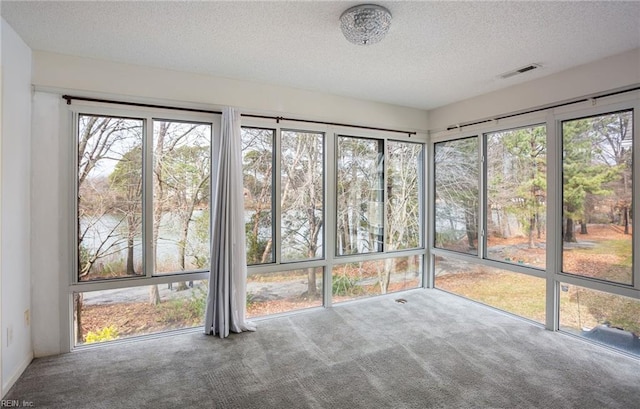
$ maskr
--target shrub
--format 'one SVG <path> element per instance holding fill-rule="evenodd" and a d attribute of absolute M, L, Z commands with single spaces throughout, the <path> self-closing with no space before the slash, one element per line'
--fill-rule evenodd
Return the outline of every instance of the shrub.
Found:
<path fill-rule="evenodd" d="M 359 293 L 362 289 L 358 284 L 358 280 L 355 278 L 350 278 L 347 274 L 333 276 L 332 284 L 332 294 L 340 296 L 354 295 Z"/>
<path fill-rule="evenodd" d="M 86 344 L 93 343 L 109 341 L 114 340 L 119 338 L 117 330 L 115 326 L 111 325 L 111 326 L 100 329 L 95 332 L 89 331 L 86 336 L 85 341 Z"/>
<path fill-rule="evenodd" d="M 206 280 L 193 289 L 190 298 L 186 299 L 180 298 L 173 299 L 159 305 L 162 316 L 162 321 L 166 323 L 180 323 L 186 327 L 200 324 L 204 315 L 204 311 L 206 306 L 207 290 Z"/>
<path fill-rule="evenodd" d="M 246 307 L 249 308 L 254 304 L 257 302 L 255 294 L 251 293 L 252 292 L 247 292 L 246 295 Z"/>

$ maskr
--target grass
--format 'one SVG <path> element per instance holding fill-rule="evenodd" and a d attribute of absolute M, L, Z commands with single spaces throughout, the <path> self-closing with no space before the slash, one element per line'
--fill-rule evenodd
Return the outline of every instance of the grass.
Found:
<path fill-rule="evenodd" d="M 628 238 L 620 239 L 595 240 L 595 246 L 590 248 L 576 248 L 563 252 L 563 269 L 568 272 L 589 277 L 592 277 L 615 282 L 630 284 L 632 275 L 632 246 L 631 235 Z"/>
<path fill-rule="evenodd" d="M 447 264 L 447 273 L 436 276 L 436 287 L 536 321 L 545 323 L 545 279 L 476 265 L 469 265 L 449 260 Z M 561 327 L 578 331 L 601 324 L 606 324 L 640 334 L 640 302 L 624 297 L 573 286 L 563 286 L 567 290 L 560 293 L 560 319 Z M 569 261 L 575 270 L 587 276 L 616 281 L 628 280 L 632 264 L 631 239 L 604 239 L 600 238 L 594 248 L 576 248 L 564 254 L 565 261 Z M 454 265 L 453 269 L 448 265 Z"/>
<path fill-rule="evenodd" d="M 545 316 L 545 280 L 540 278 L 516 273 L 504 272 L 472 272 L 468 273 L 463 272 L 436 277 L 436 287 L 509 312 L 544 324 Z"/>
<path fill-rule="evenodd" d="M 617 239 L 601 241 L 598 241 L 596 246 L 592 248 L 580 251 L 586 255 L 593 254 L 615 254 L 622 260 L 618 264 L 619 266 L 631 268 L 632 266 L 632 244 L 631 236 L 627 239 Z"/>

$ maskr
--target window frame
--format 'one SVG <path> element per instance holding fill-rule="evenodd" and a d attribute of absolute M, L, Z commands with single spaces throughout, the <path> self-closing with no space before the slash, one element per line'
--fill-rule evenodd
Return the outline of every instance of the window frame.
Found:
<path fill-rule="evenodd" d="M 489 120 L 465 129 L 459 128 L 434 133 L 429 142 L 430 155 L 429 160 L 429 172 L 435 172 L 434 153 L 436 143 L 517 128 L 523 128 L 546 124 L 547 142 L 547 208 L 546 220 L 547 226 L 558 226 L 562 219 L 562 121 L 632 110 L 634 114 L 633 133 L 634 142 L 633 151 L 633 194 L 634 199 L 640 191 L 640 128 L 638 124 L 640 109 L 640 92 L 633 91 L 628 93 L 616 94 L 598 99 L 589 99 L 557 108 L 513 116 L 499 120 Z M 484 258 L 485 250 L 474 256 L 435 247 L 435 229 L 429 228 L 428 277 L 430 285 L 437 288 L 434 275 L 435 257 L 440 255 L 459 260 L 539 277 L 546 279 L 546 317 L 544 327 L 553 331 L 559 331 L 559 306 L 560 282 L 635 299 L 640 299 L 640 235 L 634 234 L 632 246 L 634 252 L 633 267 L 633 286 L 583 277 L 562 272 L 561 248 L 562 244 L 561 228 L 547 229 L 546 250 L 546 270 L 495 261 Z M 435 224 L 435 177 L 430 177 L 429 185 L 428 211 L 429 215 L 428 224 Z M 486 235 L 486 189 L 485 185 L 486 175 L 482 170 L 481 183 L 482 207 L 480 211 L 481 231 Z M 640 213 L 640 200 L 635 200 L 632 209 L 634 215 Z M 634 218 L 632 228 L 640 227 L 640 218 Z M 482 138 L 482 155 L 486 157 L 485 138 Z M 484 246 L 485 238 L 478 242 Z"/>
<path fill-rule="evenodd" d="M 120 110 L 107 107 L 77 103 L 69 108 L 72 118 L 73 146 L 73 187 L 73 197 L 78 199 L 78 144 L 79 116 L 89 116 L 131 119 L 142 121 L 142 184 L 142 201 L 141 205 L 142 221 L 142 274 L 134 277 L 125 277 L 88 281 L 80 281 L 78 275 L 78 242 L 77 231 L 73 236 L 74 242 L 72 260 L 74 260 L 72 271 L 73 277 L 70 283 L 82 286 L 86 284 L 119 281 L 133 281 L 152 278 L 157 279 L 161 277 L 173 278 L 173 280 L 158 280 L 162 283 L 176 281 L 182 277 L 207 274 L 209 269 L 179 271 L 156 274 L 153 267 L 155 256 L 152 240 L 153 234 L 153 158 L 154 122 L 175 122 L 211 125 L 211 142 L 216 137 L 219 131 L 220 115 L 186 114 L 178 111 L 153 109 L 145 110 Z M 72 219 L 77 222 L 78 214 L 78 200 L 74 198 L 73 214 Z M 210 143 L 210 154 L 213 159 L 213 143 Z M 215 170 L 211 160 L 211 178 Z"/>
<path fill-rule="evenodd" d="M 327 133 L 324 131 L 320 131 L 305 129 L 301 129 L 283 126 L 278 128 L 277 134 L 278 156 L 277 168 L 278 172 L 277 182 L 277 186 L 274 190 L 281 198 L 282 190 L 282 132 L 288 132 L 306 134 L 314 134 L 321 137 L 322 155 L 321 159 L 322 163 L 322 238 L 320 245 L 322 250 L 320 255 L 310 258 L 283 261 L 282 250 L 282 244 L 276 253 L 276 259 L 279 264 L 286 265 L 326 259 L 326 254 L 327 250 L 326 243 L 326 237 L 327 213 L 326 209 L 327 197 L 327 156 L 326 152 L 327 144 Z M 276 201 L 276 216 L 274 224 L 273 222 L 274 227 L 277 231 L 277 239 L 278 243 L 282 243 L 282 207 L 279 201 Z"/>
<path fill-rule="evenodd" d="M 338 221 L 336 216 L 334 225 L 335 231 L 333 238 L 335 244 L 333 251 L 337 258 L 385 253 L 386 251 L 385 247 L 387 230 L 386 221 L 386 206 L 387 202 L 386 185 L 387 178 L 386 165 L 386 140 L 379 138 L 360 136 L 356 136 L 345 134 L 335 134 L 335 151 L 336 153 L 334 162 L 335 172 L 335 183 L 336 189 L 333 193 L 335 194 L 334 207 L 337 213 L 338 207 L 338 191 L 337 191 L 339 171 L 338 157 L 339 153 L 339 142 L 340 138 L 348 138 L 358 140 L 370 141 L 376 143 L 378 151 L 377 154 L 379 158 L 381 154 L 382 168 L 382 178 L 377 180 L 380 182 L 382 193 L 382 219 L 381 223 L 382 231 L 382 240 L 377 241 L 376 245 L 380 250 L 371 249 L 367 251 L 344 254 L 339 254 L 338 243 Z M 380 158 L 375 161 L 378 162 Z"/>
<path fill-rule="evenodd" d="M 276 174 L 280 167 L 278 163 L 279 157 L 276 153 L 279 146 L 279 130 L 277 127 L 269 126 L 252 126 L 241 123 L 241 130 L 247 128 L 272 132 L 272 150 L 271 165 L 272 169 L 271 174 L 271 216 L 272 220 L 271 231 L 271 239 L 274 244 L 279 242 L 279 230 L 276 224 L 276 216 L 278 213 L 279 203 L 276 199 L 276 193 L 280 185 L 279 179 Z M 274 264 L 278 264 L 279 257 L 279 253 L 276 249 L 275 245 L 272 245 L 271 255 L 272 259 L 270 262 L 262 263 L 247 263 L 247 267 L 253 267 Z"/>
<path fill-rule="evenodd" d="M 76 234 L 77 214 L 77 158 L 78 118 L 79 114 L 140 119 L 144 121 L 144 145 L 143 162 L 147 169 L 153 169 L 153 120 L 180 122 L 211 123 L 212 127 L 212 140 L 219 135 L 221 114 L 193 113 L 168 108 L 118 107 L 108 103 L 76 101 L 61 111 L 61 131 L 72 135 L 65 143 L 64 156 L 71 155 L 64 171 L 69 180 L 67 190 L 68 210 L 65 214 L 65 232 L 61 235 L 67 238 L 71 245 L 66 256 L 70 268 L 63 273 L 67 282 L 60 287 L 63 348 L 66 352 L 87 347 L 82 345 L 76 346 L 74 342 L 74 312 L 73 295 L 79 293 L 127 288 L 208 279 L 208 270 L 183 272 L 154 275 L 149 266 L 153 266 L 153 251 L 144 251 L 145 274 L 139 277 L 124 277 L 115 279 L 94 281 L 77 281 L 77 239 Z M 323 255 L 313 259 L 281 263 L 280 251 L 275 253 L 276 261 L 268 264 L 247 266 L 248 273 L 282 272 L 312 268 L 323 268 L 322 281 L 322 306 L 310 308 L 330 308 L 332 304 L 332 267 L 352 262 L 369 261 L 401 257 L 418 256 L 420 271 L 418 288 L 426 285 L 427 268 L 425 255 L 428 235 L 424 211 L 427 207 L 426 196 L 428 147 L 426 134 L 401 136 L 392 132 L 365 129 L 356 132 L 365 138 L 384 140 L 384 155 L 387 155 L 387 140 L 419 144 L 422 151 L 419 167 L 420 178 L 419 185 L 421 246 L 414 248 L 352 256 L 336 257 L 334 246 L 329 244 L 329 237 L 335 237 L 336 210 L 327 204 L 336 200 L 336 173 L 335 164 L 337 135 L 351 135 L 355 130 L 338 125 L 325 125 L 310 123 L 302 127 L 296 124 L 261 118 L 243 117 L 241 127 L 276 129 L 274 145 L 275 154 L 273 159 L 279 168 L 281 164 L 280 150 L 281 130 L 322 134 L 323 142 Z M 153 218 L 152 186 L 152 172 L 147 171 L 143 178 L 143 210 L 147 215 L 144 220 Z M 152 223 L 143 222 L 144 243 L 150 242 L 152 235 Z M 280 175 L 273 171 L 274 182 L 273 189 L 280 192 Z M 276 227 L 281 222 L 279 203 L 274 199 L 278 211 Z M 212 167 L 214 167 L 216 153 L 212 152 Z M 211 178 L 215 173 L 215 168 L 211 168 Z M 386 177 L 383 183 L 385 192 L 387 183 Z"/>
<path fill-rule="evenodd" d="M 632 136 L 633 140 L 632 157 L 632 173 L 633 177 L 632 190 L 632 197 L 636 198 L 640 188 L 640 133 L 640 129 L 637 123 L 640 117 L 640 95 L 635 100 L 631 99 L 626 102 L 614 102 L 607 104 L 598 104 L 585 109 L 566 112 L 555 117 L 556 142 L 557 156 L 554 163 L 557 168 L 558 175 L 562 175 L 563 164 L 562 159 L 563 148 L 562 143 L 562 127 L 564 122 L 629 111 L 632 112 L 633 123 Z M 633 234 L 632 241 L 632 267 L 631 284 L 620 283 L 564 272 L 562 265 L 562 243 L 561 230 L 559 235 L 556 231 L 557 250 L 559 253 L 556 262 L 555 275 L 558 292 L 560 282 L 583 287 L 589 289 L 633 298 L 640 299 L 640 263 L 638 259 L 640 255 L 640 238 L 638 234 Z M 559 200 L 555 207 L 556 217 L 561 224 L 563 212 L 562 206 L 563 184 L 559 178 L 556 189 Z M 634 200 L 632 207 L 633 214 L 637 215 L 640 210 L 640 200 Z M 635 216 L 632 221 L 632 228 L 634 232 L 640 227 L 640 220 Z M 558 329 L 557 321 L 554 329 Z"/>
<path fill-rule="evenodd" d="M 487 139 L 489 135 L 501 132 L 517 131 L 524 129 L 532 129 L 540 127 L 544 127 L 547 135 L 547 125 L 544 121 L 540 123 L 506 128 L 502 128 L 492 131 L 484 131 L 481 133 L 482 155 L 482 164 L 481 183 L 484 188 L 482 194 L 483 195 L 481 212 L 483 212 L 480 217 L 481 223 L 480 234 L 483 248 L 482 259 L 493 261 L 500 263 L 512 265 L 518 265 L 517 263 L 509 262 L 489 257 L 488 246 L 489 229 L 488 228 L 488 218 L 490 214 L 490 210 L 488 205 L 489 201 L 489 196 L 488 185 L 489 179 L 488 174 L 489 170 L 488 147 Z M 545 134 L 545 168 L 548 176 L 548 159 L 547 155 L 548 147 L 548 140 Z M 546 259 L 545 261 L 545 268 L 529 265 L 524 265 L 528 268 L 546 272 Z M 546 208 L 548 204 L 548 183 L 545 192 L 547 199 L 545 205 L 545 218 L 546 216 Z M 545 225 L 545 235 L 547 238 L 547 229 Z"/>
<path fill-rule="evenodd" d="M 482 213 L 484 199 L 483 190 L 484 185 L 483 182 L 484 178 L 482 173 L 483 165 L 484 145 L 481 134 L 473 132 L 464 136 L 457 136 L 450 139 L 438 140 L 432 141 L 432 164 L 431 168 L 432 178 L 431 200 L 433 203 L 430 207 L 433 215 L 430 220 L 432 226 L 430 230 L 431 236 L 430 246 L 432 251 L 439 252 L 449 252 L 465 256 L 478 257 L 485 252 L 483 243 L 484 231 Z M 472 139 L 476 137 L 478 149 L 477 155 L 478 177 L 478 193 L 477 200 L 478 204 L 476 210 L 478 217 L 476 228 L 476 253 L 467 253 L 455 250 L 443 248 L 436 245 L 437 230 L 436 229 L 436 187 L 436 182 L 437 172 L 435 159 L 436 151 L 436 145 L 441 143 L 454 142 Z"/>
<path fill-rule="evenodd" d="M 425 159 L 427 152 L 427 145 L 421 141 L 414 141 L 376 135 L 354 135 L 349 132 L 336 132 L 334 136 L 335 152 L 333 164 L 334 172 L 334 185 L 338 185 L 338 141 L 340 137 L 375 141 L 382 145 L 383 178 L 382 179 L 382 217 L 383 235 L 381 244 L 382 250 L 378 251 L 372 250 L 367 252 L 347 254 L 338 254 L 337 241 L 337 216 L 332 223 L 335 231 L 332 237 L 336 245 L 332 246 L 335 259 L 340 259 L 340 265 L 344 259 L 345 263 L 355 261 L 364 261 L 368 257 L 372 260 L 383 258 L 395 257 L 396 254 L 424 250 L 426 246 L 426 216 L 424 211 L 427 207 L 425 195 L 426 189 L 426 171 L 427 165 Z M 421 151 L 417 165 L 418 183 L 419 211 L 419 228 L 420 234 L 418 246 L 392 250 L 388 249 L 388 212 L 388 167 L 389 161 L 387 157 L 390 143 L 403 143 L 421 145 Z M 338 192 L 335 188 L 332 193 L 334 194 L 334 208 L 337 212 Z"/>

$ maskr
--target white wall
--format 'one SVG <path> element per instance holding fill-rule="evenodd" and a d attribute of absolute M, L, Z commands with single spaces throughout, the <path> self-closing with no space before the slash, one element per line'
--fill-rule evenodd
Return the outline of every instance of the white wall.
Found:
<path fill-rule="evenodd" d="M 140 98 L 148 98 L 207 104 L 236 106 L 247 112 L 256 112 L 295 115 L 303 118 L 402 129 L 426 131 L 428 127 L 426 111 L 380 103 L 297 89 L 246 81 L 241 81 L 210 76 L 152 68 L 44 52 L 34 51 L 33 83 L 40 89 L 51 88 L 103 93 Z"/>
<path fill-rule="evenodd" d="M 457 124 L 490 118 L 498 115 L 521 111 L 605 91 L 613 90 L 635 84 L 640 84 L 640 48 L 580 66 L 545 77 L 493 92 L 435 109 L 429 112 L 429 126 L 431 131 L 440 131 Z"/>
<path fill-rule="evenodd" d="M 73 179 L 70 175 L 69 169 L 72 165 L 72 135 L 62 135 L 61 122 L 67 112 L 59 95 L 37 92 L 33 96 L 31 171 L 33 175 L 31 189 L 32 275 L 32 309 L 33 349 L 35 357 L 57 354 L 64 350 L 60 348 L 61 332 L 65 326 L 61 319 L 62 313 L 61 292 L 65 291 L 71 274 L 70 249 L 73 242 L 71 231 L 73 226 L 69 217 L 73 203 L 69 194 Z"/>
<path fill-rule="evenodd" d="M 32 58 L 30 49 L 2 18 L 1 23 L 2 91 L 1 162 L 0 227 L 2 239 L 0 249 L 1 253 L 0 274 L 2 283 L 1 294 L 2 360 L 2 393 L 3 397 L 32 359 L 31 326 L 26 322 L 25 311 L 30 310 L 31 297 L 30 292 L 30 191 L 31 75 Z"/>

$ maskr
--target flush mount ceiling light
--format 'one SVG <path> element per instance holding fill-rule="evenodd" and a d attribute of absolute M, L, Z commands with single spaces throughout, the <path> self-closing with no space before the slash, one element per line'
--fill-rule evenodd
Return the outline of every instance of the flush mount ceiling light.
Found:
<path fill-rule="evenodd" d="M 391 13 L 385 8 L 377 5 L 369 4 L 364 4 L 349 8 L 340 17 L 342 31 L 347 40 L 358 45 L 367 45 L 374 44 L 382 40 L 388 31 L 391 23 Z"/>

